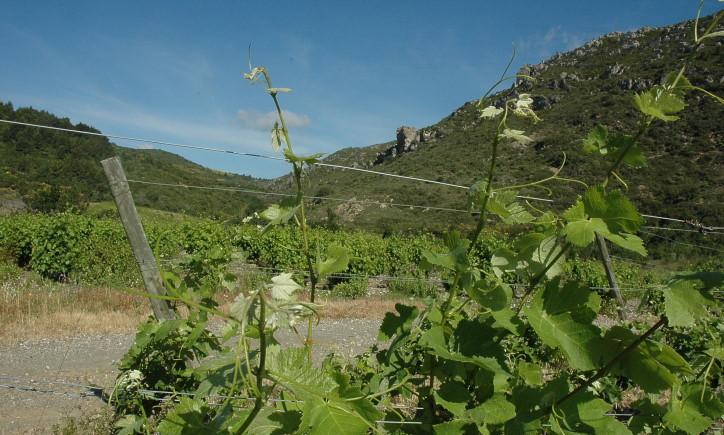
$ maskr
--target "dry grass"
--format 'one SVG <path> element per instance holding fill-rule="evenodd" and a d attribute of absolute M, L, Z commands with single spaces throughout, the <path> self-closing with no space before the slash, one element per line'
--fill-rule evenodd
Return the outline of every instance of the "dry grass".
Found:
<path fill-rule="evenodd" d="M 23 272 L 16 276 L 6 277 L 0 285 L 0 345 L 10 345 L 23 341 L 30 341 L 45 338 L 60 338 L 74 335 L 116 332 L 134 333 L 138 324 L 148 318 L 152 313 L 147 299 L 110 288 L 95 288 L 79 285 L 55 283 L 40 279 L 33 273 Z M 401 301 L 381 296 L 373 296 L 354 300 L 340 299 L 323 299 L 318 301 L 322 306 L 319 312 L 322 318 L 342 319 L 365 318 L 382 319 L 388 311 L 395 312 L 394 304 Z M 224 292 L 219 294 L 218 300 L 223 311 L 227 311 L 236 294 Z M 407 304 L 411 303 L 410 299 L 402 301 Z"/>
<path fill-rule="evenodd" d="M 149 303 L 142 298 L 107 288 L 91 288 L 75 285 L 54 283 L 42 280 L 31 274 L 25 273 L 18 277 L 8 279 L 0 285 L 0 345 L 8 345 L 23 341 L 45 338 L 59 338 L 73 335 L 112 332 L 133 332 L 137 324 L 151 314 Z"/>

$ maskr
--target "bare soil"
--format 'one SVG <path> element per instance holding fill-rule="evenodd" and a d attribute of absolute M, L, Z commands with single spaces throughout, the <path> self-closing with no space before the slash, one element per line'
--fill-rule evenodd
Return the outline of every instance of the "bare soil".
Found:
<path fill-rule="evenodd" d="M 52 433 L 53 425 L 61 424 L 69 417 L 88 417 L 102 412 L 106 403 L 82 385 L 111 387 L 117 375 L 116 364 L 133 343 L 134 334 L 122 333 L 81 334 L 64 338 L 48 338 L 21 342 L 7 346 L 0 346 L 0 434 L 31 434 Z M 323 319 L 315 330 L 318 361 L 331 351 L 348 356 L 361 352 L 374 342 L 382 316 L 375 319 L 365 318 Z M 290 334 L 280 334 L 279 339 L 286 345 L 298 345 L 298 340 Z M 59 385 L 50 382 L 72 383 L 80 386 Z"/>

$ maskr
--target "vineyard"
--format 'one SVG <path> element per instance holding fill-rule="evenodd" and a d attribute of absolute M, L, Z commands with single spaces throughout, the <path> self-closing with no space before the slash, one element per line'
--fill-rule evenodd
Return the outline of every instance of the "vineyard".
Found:
<path fill-rule="evenodd" d="M 633 132 L 600 125 L 578 141 L 588 158 L 603 160 L 606 170 L 590 179 L 572 180 L 565 177 L 565 156 L 546 178 L 523 185 L 499 185 L 496 158 L 531 143 L 524 126 L 540 122 L 530 95 L 524 93 L 496 102 L 491 90 L 509 80 L 532 80 L 530 76 L 505 74 L 478 102 L 479 116 L 485 127 L 489 160 L 467 192 L 467 207 L 476 224 L 470 233 L 380 235 L 309 225 L 306 212 L 307 169 L 319 162 L 321 155 L 296 155 L 279 100 L 290 90 L 273 86 L 268 69 L 251 66 L 246 78 L 269 95 L 279 118 L 271 133 L 272 148 L 290 164 L 295 193 L 240 224 L 166 214 L 143 213 L 144 229 L 159 265 L 166 295 L 141 290 L 141 274 L 119 219 L 107 205 L 92 207 L 83 214 L 65 213 L 50 215 L 19 214 L 0 216 L 0 259 L 34 271 L 46 279 L 95 283 L 168 303 L 175 318 L 163 321 L 151 319 L 139 326 L 135 342 L 122 359 L 115 385 L 103 393 L 114 412 L 118 433 L 189 434 L 193 433 L 308 434 L 419 433 L 462 434 L 522 433 L 691 434 L 720 430 L 724 416 L 724 326 L 721 297 L 724 285 L 721 258 L 713 256 L 692 270 L 651 270 L 633 260 L 649 255 L 641 232 L 646 220 L 633 204 L 622 168 L 645 171 L 648 151 L 639 146 L 653 124 L 675 122 L 692 95 L 724 101 L 686 79 L 687 59 L 661 83 L 631 95 L 639 117 Z M 327 350 L 315 345 L 315 327 L 327 297 L 365 297 L 371 280 L 382 281 L 387 291 L 416 303 L 400 304 L 382 319 L 377 345 L 351 359 L 330 352 L 322 364 L 313 364 L 313 355 Z M 583 185 L 584 193 L 562 211 L 545 209 L 518 192 L 523 189 L 556 190 L 559 182 Z M 697 47 L 722 34 L 714 30 L 724 15 L 719 12 L 711 26 L 694 34 Z M 290 330 L 298 339 L 298 346 L 282 346 L 275 335 Z M 233 304 L 223 310 L 216 296 L 220 291 L 233 295 Z M 212 331 L 212 322 L 224 324 Z"/>

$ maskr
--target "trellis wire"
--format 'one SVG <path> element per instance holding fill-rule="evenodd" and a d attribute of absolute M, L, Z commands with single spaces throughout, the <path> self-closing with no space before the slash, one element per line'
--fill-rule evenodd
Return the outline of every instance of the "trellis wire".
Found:
<path fill-rule="evenodd" d="M 56 127 L 47 126 L 36 124 L 0 119 L 0 122 L 31 127 L 48 129 L 60 131 L 126 140 L 139 142 L 148 143 L 222 153 L 281 161 L 286 161 L 286 159 L 274 156 L 242 152 L 206 147 L 162 141 L 99 133 Z M 369 170 L 361 168 L 317 162 L 315 165 L 376 174 L 382 176 L 405 179 L 433 184 L 444 185 L 451 187 L 463 189 L 467 189 L 470 187 L 420 178 Z M 712 230 L 724 229 L 724 227 L 718 226 L 708 226 L 683 219 L 672 218 L 645 214 L 642 214 L 643 217 L 683 223 L 697 227 L 701 229 Z M 525 196 L 518 196 L 518 198 L 549 202 L 561 202 L 553 200 L 541 198 Z"/>
<path fill-rule="evenodd" d="M 242 193 L 247 193 L 270 196 L 293 197 L 297 195 L 272 192 L 266 192 L 244 189 L 233 188 L 213 187 L 198 186 L 179 184 L 152 182 L 128 179 L 128 183 L 133 183 L 151 185 L 171 187 L 191 188 L 195 189 L 208 190 L 228 191 Z M 418 208 L 430 210 L 434 210 L 458 212 L 463 212 L 467 213 L 467 210 L 427 206 L 394 203 L 388 202 L 349 199 L 328 197 L 306 196 L 302 197 L 306 199 L 317 200 L 326 200 L 350 203 L 376 205 L 393 206 L 403 208 Z"/>

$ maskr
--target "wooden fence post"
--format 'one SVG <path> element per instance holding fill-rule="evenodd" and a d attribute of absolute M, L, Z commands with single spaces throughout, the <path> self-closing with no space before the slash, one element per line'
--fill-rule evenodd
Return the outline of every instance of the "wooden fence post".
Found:
<path fill-rule="evenodd" d="M 166 292 L 151 248 L 149 244 L 136 209 L 119 157 L 112 157 L 101 162 L 107 178 L 126 233 L 147 290 L 151 294 L 166 296 Z M 151 303 L 155 317 L 159 320 L 170 320 L 176 318 L 167 300 L 151 298 Z"/>
<path fill-rule="evenodd" d="M 600 234 L 596 233 L 596 241 L 598 245 L 606 275 L 610 286 L 616 298 L 618 306 L 618 312 L 620 320 L 626 321 L 625 306 L 614 271 L 607 248 L 605 239 Z"/>

